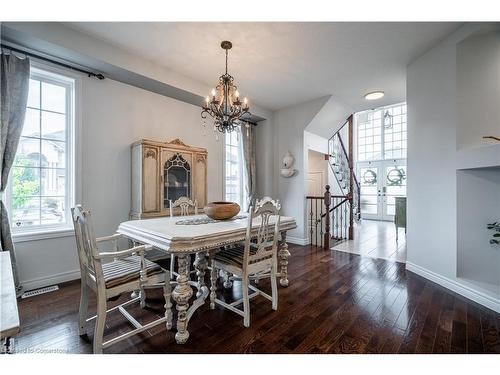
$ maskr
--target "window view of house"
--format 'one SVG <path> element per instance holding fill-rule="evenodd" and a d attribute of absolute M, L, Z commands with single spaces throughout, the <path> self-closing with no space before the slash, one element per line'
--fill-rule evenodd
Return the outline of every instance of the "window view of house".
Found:
<path fill-rule="evenodd" d="M 11 173 L 9 192 L 11 211 L 11 225 L 15 231 L 22 231 L 24 227 L 32 230 L 38 227 L 62 225 L 68 223 L 68 205 L 72 196 L 71 185 L 69 179 L 71 175 L 71 139 L 73 119 L 72 105 L 73 91 L 73 79 L 38 69 L 33 69 L 29 83 L 29 93 L 23 130 L 19 142 L 18 149 Z"/>

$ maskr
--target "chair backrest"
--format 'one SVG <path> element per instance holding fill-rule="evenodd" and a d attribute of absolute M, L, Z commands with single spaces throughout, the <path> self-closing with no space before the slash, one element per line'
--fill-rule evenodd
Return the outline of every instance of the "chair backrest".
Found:
<path fill-rule="evenodd" d="M 189 209 L 190 207 L 194 207 L 194 211 L 196 215 L 198 213 L 197 206 L 197 202 L 196 200 L 192 201 L 190 198 L 186 197 L 181 197 L 179 198 L 173 202 L 169 199 L 170 212 L 170 216 L 173 217 L 174 215 L 174 208 L 179 207 L 180 209 L 180 216 L 185 216 L 189 215 Z"/>
<path fill-rule="evenodd" d="M 71 209 L 77 246 L 77 248 L 82 276 L 91 275 L 96 281 L 102 277 L 102 266 L 100 261 L 93 258 L 99 254 L 90 211 L 85 209 L 80 204 Z"/>
<path fill-rule="evenodd" d="M 279 217 L 280 205 L 279 200 L 275 201 L 269 197 L 264 197 L 261 201 L 257 200 L 255 204 L 255 208 L 251 206 L 249 212 L 248 223 L 245 243 L 244 256 L 244 267 L 277 256 L 277 244 L 279 233 L 280 215 Z M 253 224 L 256 218 L 260 218 L 259 226 L 256 233 L 252 231 Z"/>

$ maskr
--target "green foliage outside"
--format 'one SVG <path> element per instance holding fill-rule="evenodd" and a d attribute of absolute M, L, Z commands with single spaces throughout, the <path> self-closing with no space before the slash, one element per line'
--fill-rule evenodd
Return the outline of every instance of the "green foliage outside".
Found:
<path fill-rule="evenodd" d="M 16 209 L 24 207 L 30 197 L 39 193 L 39 181 L 38 177 L 35 173 L 35 169 L 31 168 L 13 168 L 12 180 L 12 207 Z M 16 162 L 17 165 L 29 165 L 29 161 L 26 157 L 18 155 Z"/>

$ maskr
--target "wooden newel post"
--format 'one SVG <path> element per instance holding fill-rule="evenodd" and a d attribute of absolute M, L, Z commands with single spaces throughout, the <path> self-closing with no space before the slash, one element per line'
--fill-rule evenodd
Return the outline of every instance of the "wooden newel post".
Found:
<path fill-rule="evenodd" d="M 330 209 L 331 199 L 330 186 L 326 184 L 326 191 L 324 194 L 324 202 L 326 209 L 325 227 L 324 238 L 324 249 L 329 249 L 330 247 Z"/>

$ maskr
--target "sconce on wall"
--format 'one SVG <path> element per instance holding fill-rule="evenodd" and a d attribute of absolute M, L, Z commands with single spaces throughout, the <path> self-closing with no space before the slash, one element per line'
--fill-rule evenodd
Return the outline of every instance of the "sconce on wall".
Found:
<path fill-rule="evenodd" d="M 293 176 L 296 174 L 297 170 L 293 168 L 293 163 L 294 165 L 295 160 L 293 156 L 290 152 L 288 150 L 284 157 L 282 163 L 282 167 L 280 171 L 280 175 L 283 177 L 288 178 Z"/>

